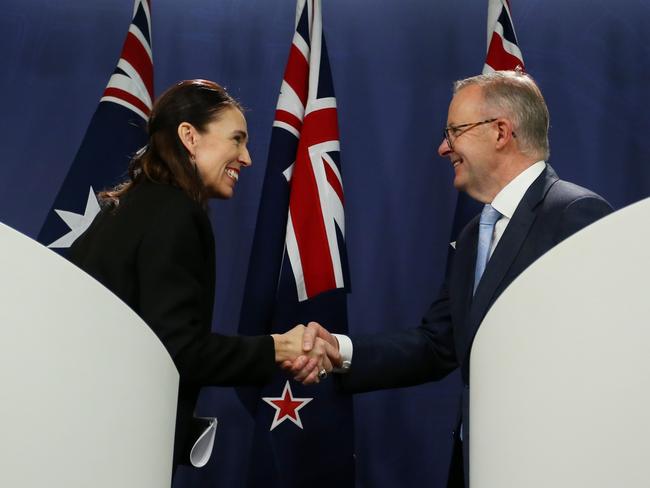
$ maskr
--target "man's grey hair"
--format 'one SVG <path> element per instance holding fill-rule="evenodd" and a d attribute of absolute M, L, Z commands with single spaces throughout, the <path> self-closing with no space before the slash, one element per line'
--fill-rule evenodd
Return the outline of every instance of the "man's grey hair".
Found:
<path fill-rule="evenodd" d="M 506 117 L 512 121 L 520 149 L 523 153 L 532 157 L 547 160 L 550 154 L 548 137 L 549 121 L 549 114 L 547 106 L 539 88 L 530 76 L 520 71 L 497 71 L 460 80 L 454 83 L 454 94 L 466 87 L 476 85 L 481 87 L 488 117 Z"/>

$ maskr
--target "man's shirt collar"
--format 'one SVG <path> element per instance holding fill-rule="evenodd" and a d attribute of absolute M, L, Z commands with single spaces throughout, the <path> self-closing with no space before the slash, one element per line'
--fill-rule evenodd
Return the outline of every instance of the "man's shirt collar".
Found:
<path fill-rule="evenodd" d="M 491 203 L 492 207 L 501 213 L 506 218 L 511 219 L 517 207 L 528 189 L 539 175 L 544 171 L 546 164 L 543 160 L 533 164 L 517 176 L 504 187 L 496 196 Z"/>

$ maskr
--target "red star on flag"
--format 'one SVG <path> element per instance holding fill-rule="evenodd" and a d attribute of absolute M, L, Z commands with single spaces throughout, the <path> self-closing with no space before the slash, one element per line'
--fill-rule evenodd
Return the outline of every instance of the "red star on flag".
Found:
<path fill-rule="evenodd" d="M 263 397 L 262 399 L 276 410 L 275 415 L 270 430 L 274 429 L 285 420 L 289 420 L 303 430 L 303 426 L 298 411 L 314 398 L 298 398 L 293 396 L 290 386 L 289 381 L 286 381 L 281 397 Z"/>

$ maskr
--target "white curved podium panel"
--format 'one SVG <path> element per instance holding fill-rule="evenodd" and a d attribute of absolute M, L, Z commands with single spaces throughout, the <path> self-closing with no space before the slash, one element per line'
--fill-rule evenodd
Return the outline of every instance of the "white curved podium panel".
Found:
<path fill-rule="evenodd" d="M 536 262 L 511 284 L 488 313 L 476 337 L 471 355 L 470 444 L 470 478 L 472 488 L 579 488 L 646 487 L 650 486 L 650 310 L 650 198 L 605 217 L 563 242 Z"/>
<path fill-rule="evenodd" d="M 128 307 L 96 281 L 61 257 L 21 234 L 0 223 L 0 392 L 0 486 L 16 488 L 153 488 L 170 487 L 178 382 L 178 373 L 167 352 L 150 328 Z"/>

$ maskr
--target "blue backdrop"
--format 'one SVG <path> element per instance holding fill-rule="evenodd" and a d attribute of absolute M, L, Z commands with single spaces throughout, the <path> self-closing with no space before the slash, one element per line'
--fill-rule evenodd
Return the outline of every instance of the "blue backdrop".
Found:
<path fill-rule="evenodd" d="M 353 288 L 348 301 L 351 333 L 375 332 L 416 325 L 441 282 L 456 197 L 450 163 L 437 157 L 453 80 L 481 72 L 486 46 L 486 0 L 324 0 L 324 26 L 339 109 L 348 248 Z M 551 111 L 551 162 L 561 176 L 599 192 L 618 208 L 650 195 L 650 4 L 645 0 L 511 0 L 513 18 L 527 70 L 538 80 Z M 3 68 L 0 72 L 0 221 L 35 238 L 77 150 L 119 55 L 132 12 L 133 0 L 1 0 L 0 29 Z M 202 77 L 220 82 L 247 107 L 253 167 L 243 171 L 234 200 L 212 203 L 212 216 L 217 242 L 217 292 L 214 329 L 224 333 L 235 333 L 277 97 L 294 27 L 295 0 L 194 0 L 190 2 L 157 0 L 151 5 L 156 94 L 179 79 Z M 440 383 L 354 397 L 359 487 L 443 486 L 449 454 L 451 416 L 456 403 L 456 375 Z M 221 419 L 212 462 L 201 471 L 181 470 L 179 486 L 242 486 L 247 468 L 253 423 L 231 389 L 211 388 L 203 395 L 200 414 L 215 414 Z"/>

